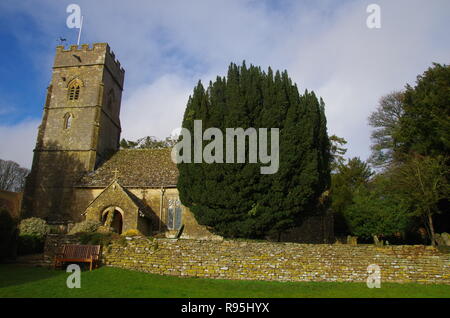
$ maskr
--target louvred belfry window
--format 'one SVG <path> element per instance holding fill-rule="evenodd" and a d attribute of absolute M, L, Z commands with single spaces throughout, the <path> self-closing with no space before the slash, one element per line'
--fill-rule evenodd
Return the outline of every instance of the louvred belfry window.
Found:
<path fill-rule="evenodd" d="M 68 87 L 68 100 L 72 101 L 77 100 L 79 99 L 80 95 L 81 86 L 81 81 L 79 80 L 75 80 L 71 82 Z"/>

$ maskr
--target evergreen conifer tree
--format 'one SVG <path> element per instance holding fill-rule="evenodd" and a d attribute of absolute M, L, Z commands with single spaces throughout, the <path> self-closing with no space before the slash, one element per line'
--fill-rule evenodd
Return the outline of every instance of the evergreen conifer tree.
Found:
<path fill-rule="evenodd" d="M 269 233 L 276 233 L 300 224 L 305 217 L 318 212 L 318 200 L 322 193 L 328 189 L 330 184 L 330 144 L 328 139 L 324 109 L 324 102 L 312 92 L 305 91 L 303 95 L 299 94 L 297 86 L 293 84 L 286 71 L 273 73 L 271 67 L 265 73 L 258 67 L 253 66 L 247 67 L 244 61 L 241 67 L 233 63 L 229 67 L 226 78 L 218 77 L 205 89 L 199 81 L 188 101 L 182 125 L 194 134 L 194 120 L 202 120 L 202 130 L 212 127 L 219 128 L 223 133 L 223 163 L 178 163 L 179 175 L 178 187 L 182 203 L 192 211 L 199 223 L 208 226 L 213 232 L 228 237 L 262 238 Z M 249 163 L 248 140 L 246 137 L 246 163 L 225 164 L 225 128 L 240 128 L 268 128 L 268 151 L 270 152 L 270 128 L 280 128 L 279 147 L 279 170 L 273 174 L 260 174 L 261 163 Z M 194 143 L 191 137 L 191 158 L 194 158 Z M 204 149 L 211 141 L 206 139 L 202 145 Z"/>

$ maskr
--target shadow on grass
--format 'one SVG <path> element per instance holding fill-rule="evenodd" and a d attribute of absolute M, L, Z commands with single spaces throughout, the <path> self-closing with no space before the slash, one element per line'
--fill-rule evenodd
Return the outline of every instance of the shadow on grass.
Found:
<path fill-rule="evenodd" d="M 109 267 L 101 267 L 91 272 L 87 271 L 82 275 L 81 288 L 67 288 L 66 279 L 70 274 L 64 270 L 30 267 L 22 267 L 7 265 L 0 265 L 0 297 L 48 297 L 52 298 L 69 297 L 84 297 L 107 298 L 117 297 L 150 298 L 263 298 L 383 298 L 450 297 L 450 285 L 423 285 L 412 283 L 405 284 L 389 283 L 382 283 L 381 289 L 369 289 L 365 283 L 309 282 L 288 282 L 237 280 L 221 280 L 188 277 L 165 276 Z"/>
<path fill-rule="evenodd" d="M 66 275 L 64 271 L 41 267 L 25 266 L 21 265 L 9 264 L 0 264 L 0 288 L 11 286 L 24 284 L 36 281 L 43 280 L 62 275 Z"/>
<path fill-rule="evenodd" d="M 0 264 L 0 288 L 2 288 L 10 286 L 19 285 L 52 278 L 65 276 L 69 275 L 66 271 L 66 269 L 69 264 L 67 263 L 60 269 L 54 269 L 51 267 L 38 267 L 21 265 L 11 264 Z M 74 263 L 79 265 L 82 271 L 89 271 L 89 266 L 83 263 Z"/>

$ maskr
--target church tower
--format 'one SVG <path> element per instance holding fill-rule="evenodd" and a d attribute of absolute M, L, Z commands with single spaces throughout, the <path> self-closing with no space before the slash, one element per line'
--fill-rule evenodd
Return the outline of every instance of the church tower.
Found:
<path fill-rule="evenodd" d="M 31 172 L 27 180 L 24 196 L 23 217 L 34 216 L 44 218 L 51 222 L 57 222 L 69 220 L 76 220 L 80 217 L 76 211 L 71 211 L 71 203 L 74 184 L 82 174 L 93 170 L 113 152 L 118 150 L 121 130 L 119 115 L 125 72 L 106 43 L 97 43 L 90 47 L 86 44 L 80 47 L 73 45 L 67 50 L 62 46 L 57 46 L 54 62 L 51 82 L 48 88 L 43 113 L 42 122 L 39 128 Z"/>

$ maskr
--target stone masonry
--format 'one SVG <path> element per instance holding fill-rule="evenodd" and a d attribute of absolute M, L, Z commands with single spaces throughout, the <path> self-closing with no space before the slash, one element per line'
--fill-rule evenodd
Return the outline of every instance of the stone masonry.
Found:
<path fill-rule="evenodd" d="M 450 254 L 444 254 L 429 246 L 394 246 L 376 247 L 372 245 L 344 245 L 283 243 L 236 241 L 228 240 L 218 241 L 162 239 L 149 239 L 142 237 L 128 237 L 126 245 L 115 243 L 103 248 L 102 261 L 104 265 L 147 272 L 154 274 L 223 279 L 290 281 L 364 282 L 366 282 L 368 276 L 367 267 L 371 264 L 380 265 L 382 282 L 408 282 L 450 284 Z M 62 242 L 75 242 L 75 238 L 51 236 L 47 239 L 46 254 L 49 263 L 55 250 Z"/>
<path fill-rule="evenodd" d="M 91 171 L 113 151 L 118 149 L 121 129 L 120 124 L 120 106 L 125 72 L 106 43 L 97 43 L 90 47 L 88 45 L 72 46 L 66 51 L 63 46 L 57 46 L 54 62 L 51 81 L 47 91 L 47 96 L 43 112 L 42 122 L 39 128 L 31 172 L 27 179 L 24 196 L 23 213 L 24 217 L 35 216 L 54 222 L 58 222 L 77 218 L 81 212 L 71 210 L 73 186 L 82 173 Z"/>

